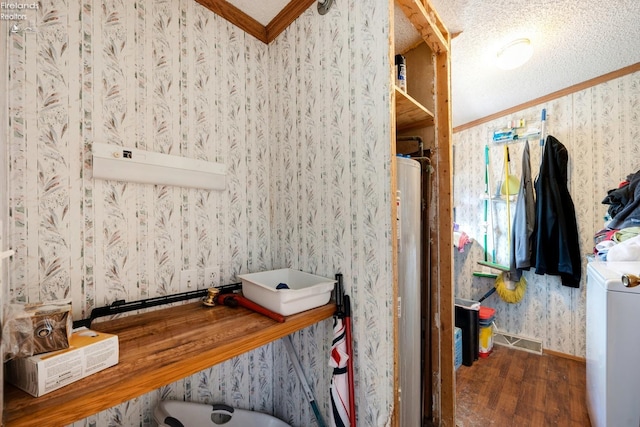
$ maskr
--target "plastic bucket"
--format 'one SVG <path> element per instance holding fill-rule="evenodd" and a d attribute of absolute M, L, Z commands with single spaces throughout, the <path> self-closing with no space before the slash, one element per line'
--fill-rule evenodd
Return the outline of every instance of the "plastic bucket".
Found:
<path fill-rule="evenodd" d="M 491 353 L 493 348 L 493 337 L 494 335 L 493 324 L 495 317 L 495 309 L 487 307 L 481 307 L 479 311 L 479 334 L 478 332 L 479 340 L 479 357 L 484 358 L 488 357 Z"/>

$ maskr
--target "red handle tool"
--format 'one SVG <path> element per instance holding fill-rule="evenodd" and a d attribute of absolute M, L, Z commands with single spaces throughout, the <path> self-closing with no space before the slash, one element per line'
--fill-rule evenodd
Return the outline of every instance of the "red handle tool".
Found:
<path fill-rule="evenodd" d="M 218 303 L 232 307 L 238 306 L 239 305 L 246 308 L 266 316 L 282 324 L 285 320 L 285 317 L 247 299 L 237 294 L 231 294 L 220 294 L 218 297 Z"/>

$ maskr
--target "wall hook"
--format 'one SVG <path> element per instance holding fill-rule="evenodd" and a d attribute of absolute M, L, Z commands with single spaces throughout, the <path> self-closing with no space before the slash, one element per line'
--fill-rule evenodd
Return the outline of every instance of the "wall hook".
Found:
<path fill-rule="evenodd" d="M 334 1 L 335 0 L 318 0 L 318 3 L 317 8 L 320 15 L 324 15 L 328 12 L 332 5 Z"/>

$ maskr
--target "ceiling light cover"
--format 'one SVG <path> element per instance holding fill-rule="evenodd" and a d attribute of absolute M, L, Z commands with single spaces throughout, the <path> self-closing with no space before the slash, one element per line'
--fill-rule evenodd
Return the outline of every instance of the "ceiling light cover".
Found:
<path fill-rule="evenodd" d="M 526 63 L 531 57 L 533 52 L 533 48 L 529 39 L 525 38 L 520 38 L 509 43 L 497 52 L 497 61 L 496 63 L 499 68 L 506 70 L 514 69 Z"/>

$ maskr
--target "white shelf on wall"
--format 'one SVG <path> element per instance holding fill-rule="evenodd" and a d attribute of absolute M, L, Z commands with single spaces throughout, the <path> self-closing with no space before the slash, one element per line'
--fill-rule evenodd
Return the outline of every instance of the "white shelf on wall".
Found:
<path fill-rule="evenodd" d="M 143 150 L 135 148 L 101 143 L 93 143 L 93 178 L 97 179 L 114 180 L 149 184 L 170 185 L 211 190 L 224 190 L 226 186 L 226 168 L 224 164 Z"/>
<path fill-rule="evenodd" d="M 535 117 L 522 118 L 517 120 L 509 120 L 504 127 L 495 129 L 489 136 L 489 140 L 493 141 L 494 144 L 509 144 L 521 142 L 527 140 L 540 140 L 541 138 L 546 136 L 546 126 L 548 115 L 547 110 L 543 108 L 541 116 Z M 494 140 L 494 135 L 499 132 L 503 132 L 507 133 L 511 132 L 512 136 L 499 140 Z"/>
<path fill-rule="evenodd" d="M 520 134 L 514 133 L 515 137 L 498 140 L 491 138 L 493 143 L 497 145 L 508 144 L 512 144 L 529 140 L 540 140 L 540 131 L 533 133 Z M 518 131 L 515 128 L 514 131 Z"/>

